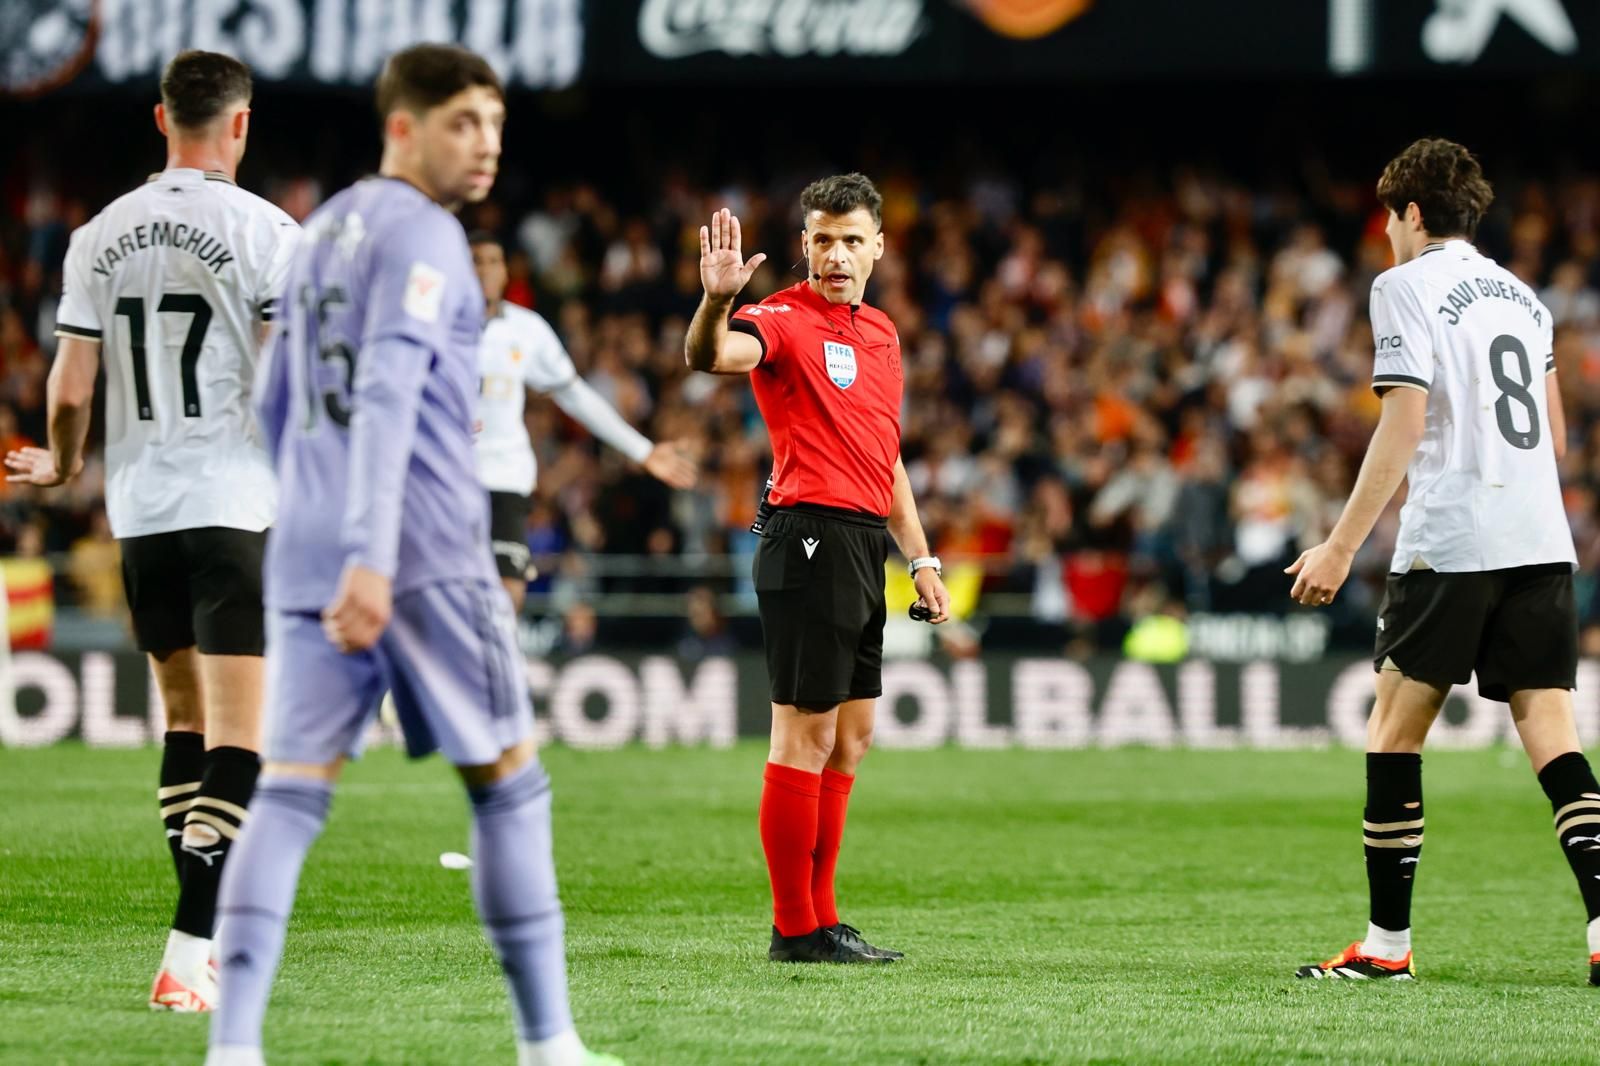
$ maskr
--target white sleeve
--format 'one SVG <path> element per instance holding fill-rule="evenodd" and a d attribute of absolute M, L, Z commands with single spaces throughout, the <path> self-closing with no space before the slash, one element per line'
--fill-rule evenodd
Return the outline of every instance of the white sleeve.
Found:
<path fill-rule="evenodd" d="M 293 259 L 302 238 L 301 227 L 285 217 L 281 220 L 275 219 L 270 222 L 274 231 L 272 235 L 273 245 L 262 274 L 261 280 L 254 298 L 256 310 L 261 321 L 272 322 L 279 311 L 284 288 Z"/>
<path fill-rule="evenodd" d="M 63 270 L 64 280 L 62 296 L 57 308 L 55 333 L 59 336 L 80 338 L 98 341 L 102 338 L 103 326 L 100 313 L 95 304 L 89 281 L 91 271 L 90 252 L 88 248 L 88 225 L 75 231 L 71 236 Z"/>
<path fill-rule="evenodd" d="M 594 436 L 617 450 L 635 463 L 643 463 L 654 447 L 651 441 L 636 430 L 587 382 L 575 375 L 570 381 L 550 394 L 562 410 L 589 430 Z"/>
<path fill-rule="evenodd" d="M 534 391 L 544 394 L 551 394 L 573 382 L 579 376 L 569 355 L 554 330 L 543 317 L 534 312 L 526 312 L 526 336 L 530 347 L 523 371 L 525 384 Z"/>
<path fill-rule="evenodd" d="M 1375 352 L 1372 387 L 1380 394 L 1393 387 L 1409 387 L 1426 392 L 1430 389 L 1434 373 L 1434 348 L 1429 321 L 1412 286 L 1402 279 L 1385 274 L 1374 281 L 1370 299 L 1370 316 L 1374 337 Z"/>

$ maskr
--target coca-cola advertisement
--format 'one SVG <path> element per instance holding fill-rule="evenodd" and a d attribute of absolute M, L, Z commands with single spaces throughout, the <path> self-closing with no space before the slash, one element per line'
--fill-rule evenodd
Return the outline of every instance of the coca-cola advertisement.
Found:
<path fill-rule="evenodd" d="M 925 0 L 854 0 L 845 4 L 832 0 L 764 0 L 727 4 L 709 4 L 694 0 L 644 0 L 638 14 L 638 39 L 643 48 L 656 58 L 667 60 L 717 52 L 732 56 L 772 56 L 791 58 L 849 56 L 902 56 L 929 27 Z"/>
<path fill-rule="evenodd" d="M 1479 70 L 1584 69 L 1600 65 L 1600 8 L 1570 0 L 1418 0 L 1402 4 L 1363 0 L 982 0 L 639 0 L 590 6 L 589 76 L 596 81 L 644 82 L 674 80 L 804 81 L 820 76 L 845 76 L 856 81 L 1066 82 L 1122 77 L 1351 76 Z"/>

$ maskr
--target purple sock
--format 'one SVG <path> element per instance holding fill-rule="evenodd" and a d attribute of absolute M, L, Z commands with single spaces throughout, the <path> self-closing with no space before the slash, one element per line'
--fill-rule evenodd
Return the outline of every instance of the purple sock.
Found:
<path fill-rule="evenodd" d="M 221 937 L 219 946 L 220 972 L 219 1003 L 212 1020 L 210 1044 L 259 1048 L 264 1014 L 278 963 L 303 861 L 326 820 L 332 792 L 330 783 L 295 777 L 263 777 L 256 788 L 247 829 L 239 837 L 223 873 L 218 910 Z"/>
<path fill-rule="evenodd" d="M 564 950 L 564 921 L 558 896 L 552 853 L 550 782 L 537 760 L 522 770 L 489 785 L 468 790 L 474 807 L 472 887 L 482 923 L 502 965 L 511 994 L 519 1036 L 528 1041 L 544 1040 L 573 1028 L 568 998 Z"/>

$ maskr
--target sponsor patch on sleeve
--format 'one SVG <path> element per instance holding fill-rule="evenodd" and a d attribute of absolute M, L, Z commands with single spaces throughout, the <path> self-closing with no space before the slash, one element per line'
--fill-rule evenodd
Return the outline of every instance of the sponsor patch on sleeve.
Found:
<path fill-rule="evenodd" d="M 413 318 L 423 323 L 436 323 L 439 318 L 445 285 L 445 275 L 440 271 L 419 260 L 412 264 L 406 285 L 403 303 L 404 311 Z"/>

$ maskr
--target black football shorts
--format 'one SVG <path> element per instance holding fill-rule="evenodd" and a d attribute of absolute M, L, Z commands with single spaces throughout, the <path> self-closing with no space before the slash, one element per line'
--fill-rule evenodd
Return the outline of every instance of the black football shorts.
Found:
<path fill-rule="evenodd" d="M 1379 617 L 1373 664 L 1381 671 L 1388 660 L 1407 677 L 1443 687 L 1464 683 L 1476 672 L 1479 693 L 1486 698 L 1506 703 L 1516 691 L 1547 688 L 1574 689 L 1577 661 L 1577 618 L 1571 567 L 1563 562 L 1481 572 L 1445 573 L 1422 569 L 1389 575 Z"/>
<path fill-rule="evenodd" d="M 498 572 L 502 578 L 527 580 L 531 567 L 531 554 L 526 542 L 526 527 L 531 508 L 531 497 L 515 493 L 490 491 L 489 495 L 490 509 L 490 535 Z"/>
<path fill-rule="evenodd" d="M 119 539 L 125 593 L 139 649 L 160 654 L 196 645 L 202 654 L 261 656 L 265 650 L 262 564 L 268 534 L 222 527 L 207 527 Z"/>
<path fill-rule="evenodd" d="M 875 698 L 882 694 L 882 651 L 886 614 L 884 569 L 889 552 L 885 518 L 821 506 L 801 505 L 775 509 L 766 524 L 755 556 L 753 573 L 763 631 L 772 702 L 823 712 L 847 700 Z"/>

